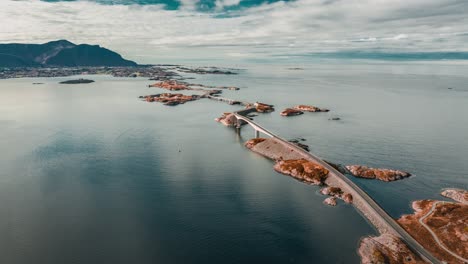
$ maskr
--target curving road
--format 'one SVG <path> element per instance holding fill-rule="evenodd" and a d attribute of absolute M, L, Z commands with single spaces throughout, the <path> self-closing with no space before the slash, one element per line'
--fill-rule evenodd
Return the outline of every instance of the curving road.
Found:
<path fill-rule="evenodd" d="M 447 252 L 460 260 L 465 263 L 468 263 L 468 259 L 466 259 L 460 256 L 453 252 L 449 249 L 441 242 L 437 236 L 430 228 L 430 227 L 425 224 L 424 221 L 428 216 L 432 214 L 437 205 L 437 204 L 442 203 L 442 204 L 446 202 L 443 201 L 435 201 L 431 208 L 427 214 L 423 216 L 418 220 L 421 225 L 429 231 L 432 236 L 438 245 L 438 246 L 442 248 Z"/>
<path fill-rule="evenodd" d="M 357 193 L 374 212 L 385 222 L 387 227 L 401 238 L 408 246 L 411 250 L 430 263 L 442 263 L 429 252 L 397 223 L 386 211 L 382 208 L 365 192 L 348 178 L 320 158 L 285 140 L 269 131 L 242 114 L 252 112 L 252 109 L 246 109 L 233 113 L 237 119 L 246 122 L 256 130 L 261 132 L 275 139 L 300 153 L 324 167 L 337 177 L 341 182 Z"/>

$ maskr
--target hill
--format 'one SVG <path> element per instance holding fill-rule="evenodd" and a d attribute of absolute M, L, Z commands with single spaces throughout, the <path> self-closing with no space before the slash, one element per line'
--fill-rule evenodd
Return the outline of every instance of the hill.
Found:
<path fill-rule="evenodd" d="M 59 40 L 41 44 L 0 44 L 0 67 L 30 67 L 53 66 L 69 67 L 76 66 L 138 66 L 135 62 L 127 60 L 117 53 L 97 45 L 93 45 L 83 44 L 77 45 L 66 40 Z"/>

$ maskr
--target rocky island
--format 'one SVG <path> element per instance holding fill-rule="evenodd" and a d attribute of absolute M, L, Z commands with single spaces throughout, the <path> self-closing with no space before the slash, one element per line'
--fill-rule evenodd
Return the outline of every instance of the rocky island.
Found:
<path fill-rule="evenodd" d="M 179 82 L 176 80 L 167 80 L 165 81 L 159 82 L 148 86 L 151 87 L 156 87 L 165 89 L 173 91 L 176 90 L 176 91 L 181 90 L 188 90 L 191 88 L 186 84 L 188 83 Z"/>
<path fill-rule="evenodd" d="M 404 215 L 398 219 L 398 223 L 422 245 L 436 257 L 444 263 L 457 263 L 461 264 L 468 263 L 468 235 L 467 228 L 468 204 L 461 202 L 451 202 L 431 200 L 419 200 L 412 203 L 414 214 Z M 359 251 L 363 264 L 380 263 L 426 263 L 409 250 L 405 243 L 393 235 L 389 234 L 383 234 L 377 237 L 369 237 L 361 239 Z M 460 193 L 463 196 L 468 192 L 458 189 L 446 189 L 441 194 L 445 196 L 447 195 L 459 198 Z"/>
<path fill-rule="evenodd" d="M 262 113 L 266 113 L 273 112 L 275 110 L 273 105 L 268 104 L 264 103 L 256 102 L 254 105 L 256 109 L 257 112 Z"/>
<path fill-rule="evenodd" d="M 340 199 L 344 201 L 346 203 L 352 203 L 353 199 L 351 194 L 347 193 L 345 193 L 338 187 L 329 187 L 331 186 L 323 188 L 319 192 L 323 195 L 333 196 L 324 200 L 325 204 L 332 205 L 336 205 L 336 199 Z M 331 204 L 328 202 L 332 200 L 332 199 L 335 201 L 335 204 Z"/>
<path fill-rule="evenodd" d="M 291 108 L 287 108 L 285 109 L 281 112 L 280 113 L 281 116 L 295 116 L 304 114 L 304 112 L 326 112 L 330 111 L 328 109 L 320 108 L 314 106 L 306 105 L 298 105 Z"/>
<path fill-rule="evenodd" d="M 283 116 L 295 116 L 303 114 L 304 112 L 301 111 L 296 109 L 291 108 L 287 108 L 281 112 L 280 115 Z"/>
<path fill-rule="evenodd" d="M 428 264 L 411 251 L 408 247 L 402 240 L 395 236 L 387 233 L 386 233 L 376 237 L 365 237 L 360 241 L 358 253 L 361 257 L 361 263 L 364 264 Z"/>
<path fill-rule="evenodd" d="M 296 105 L 298 106 L 294 106 L 293 108 L 299 111 L 310 112 L 329 112 L 329 109 L 314 107 L 316 106 L 306 105 Z"/>
<path fill-rule="evenodd" d="M 441 192 L 441 195 L 456 201 L 464 204 L 468 203 L 468 191 L 461 189 L 455 189 L 451 188 L 453 189 L 446 189 Z"/>
<path fill-rule="evenodd" d="M 386 169 L 381 169 L 371 168 L 366 166 L 356 165 L 349 165 L 345 167 L 353 176 L 362 178 L 371 179 L 377 179 L 383 181 L 393 181 L 405 178 L 411 176 L 410 173 L 398 170 Z"/>
<path fill-rule="evenodd" d="M 228 112 L 225 113 L 224 112 L 222 116 L 215 119 L 215 121 L 219 122 L 226 126 L 231 127 L 236 125 L 236 121 L 237 121 L 235 117 L 232 113 Z"/>
<path fill-rule="evenodd" d="M 187 102 L 196 100 L 200 98 L 198 95 L 188 95 L 180 94 L 166 93 L 162 93 L 160 94 L 150 95 L 144 96 L 140 96 L 141 99 L 143 99 L 147 102 L 160 102 L 164 104 L 165 105 L 173 106 L 186 103 Z"/>
<path fill-rule="evenodd" d="M 83 79 L 76 79 L 74 80 L 69 80 L 60 82 L 60 84 L 84 84 L 93 83 L 94 81 L 95 80 Z"/>
<path fill-rule="evenodd" d="M 296 159 L 292 160 L 280 160 L 273 166 L 276 171 L 286 175 L 289 175 L 299 180 L 310 184 L 317 185 L 322 185 L 327 176 L 329 172 L 325 168 L 310 161 L 303 159 Z"/>
<path fill-rule="evenodd" d="M 410 215 L 404 215 L 397 220 L 414 238 L 439 259 L 451 263 L 468 263 L 468 204 L 465 202 L 452 202 L 432 200 L 421 200 L 411 203 L 415 213 Z M 442 192 L 443 196 L 448 193 L 467 193 L 466 191 L 457 189 L 450 189 Z"/>

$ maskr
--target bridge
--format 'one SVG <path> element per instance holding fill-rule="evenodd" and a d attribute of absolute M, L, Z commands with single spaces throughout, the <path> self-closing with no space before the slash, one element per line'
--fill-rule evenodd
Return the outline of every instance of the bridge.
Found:
<path fill-rule="evenodd" d="M 345 192 L 350 193 L 353 197 L 353 204 L 377 229 L 381 233 L 390 233 L 398 237 L 404 241 L 412 251 L 426 261 L 437 264 L 442 263 L 429 252 L 404 229 L 381 207 L 364 191 L 346 176 L 314 154 L 308 152 L 294 144 L 276 135 L 247 117 L 246 115 L 257 110 L 254 108 L 250 108 L 239 111 L 233 113 L 237 120 L 237 128 L 239 129 L 244 122 L 250 125 L 255 131 L 255 137 L 258 138 L 261 133 L 272 138 L 285 147 L 293 150 L 298 153 L 305 159 L 320 165 L 328 170 L 329 174 L 326 183 L 331 186 L 339 187 Z"/>
<path fill-rule="evenodd" d="M 248 102 L 244 102 L 236 100 L 235 100 L 228 98 L 218 96 L 214 96 L 208 93 L 207 93 L 204 95 L 203 96 L 212 100 L 221 101 L 221 102 L 225 102 L 231 105 L 239 104 L 240 105 L 244 105 L 244 106 L 249 104 Z"/>

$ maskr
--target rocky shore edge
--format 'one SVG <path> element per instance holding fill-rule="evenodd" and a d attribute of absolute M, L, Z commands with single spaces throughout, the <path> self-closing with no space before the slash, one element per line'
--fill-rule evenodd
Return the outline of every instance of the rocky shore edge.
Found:
<path fill-rule="evenodd" d="M 441 192 L 442 196 L 453 198 L 454 202 L 432 200 L 420 200 L 412 202 L 413 214 L 403 215 L 396 221 L 412 236 L 438 259 L 446 263 L 464 264 L 468 262 L 468 234 L 467 229 L 468 205 L 467 201 L 468 193 L 466 190 L 458 189 L 446 189 Z M 381 263 L 427 263 L 411 252 L 402 240 L 390 234 L 383 234 L 376 237 L 366 237 L 361 240 L 358 252 L 362 259 L 362 264 Z"/>

